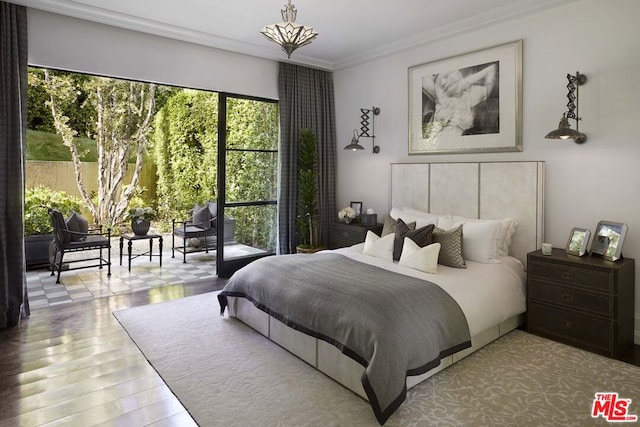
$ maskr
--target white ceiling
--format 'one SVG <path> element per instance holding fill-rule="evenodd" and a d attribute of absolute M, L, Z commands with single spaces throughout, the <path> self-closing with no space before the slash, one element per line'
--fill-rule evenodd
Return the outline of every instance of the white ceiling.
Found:
<path fill-rule="evenodd" d="M 332 70 L 337 69 L 475 29 L 571 2 L 576 0 L 330 0 L 291 0 L 298 11 L 296 22 L 313 27 L 320 35 L 310 44 L 292 53 L 291 62 Z M 263 26 L 281 21 L 280 11 L 287 0 L 12 0 L 7 0 L 17 4 L 125 28 L 269 59 L 286 60 L 286 54 L 259 33 Z"/>

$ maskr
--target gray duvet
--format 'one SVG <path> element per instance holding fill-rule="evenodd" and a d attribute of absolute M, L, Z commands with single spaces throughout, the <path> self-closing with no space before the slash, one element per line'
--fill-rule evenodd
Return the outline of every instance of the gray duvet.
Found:
<path fill-rule="evenodd" d="M 406 395 L 406 376 L 421 374 L 439 365 L 440 359 L 470 346 L 470 335 L 466 319 L 458 304 L 443 290 L 435 284 L 355 261 L 343 255 L 331 253 L 274 256 L 257 260 L 235 273 L 218 296 L 222 315 L 227 305 L 227 296 L 248 298 L 257 307 L 293 328 L 333 344 L 345 354 L 364 366 L 362 382 L 376 417 L 382 425 L 402 403 Z"/>

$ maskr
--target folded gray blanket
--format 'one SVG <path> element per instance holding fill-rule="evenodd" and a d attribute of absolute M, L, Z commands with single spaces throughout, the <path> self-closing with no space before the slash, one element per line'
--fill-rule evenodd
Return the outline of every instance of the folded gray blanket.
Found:
<path fill-rule="evenodd" d="M 420 375 L 439 365 L 442 358 L 470 346 L 470 335 L 466 319 L 458 304 L 440 287 L 432 283 L 359 262 L 336 253 L 318 253 L 275 256 L 259 259 L 235 273 L 218 296 L 222 315 L 226 307 L 228 296 L 243 297 L 253 302 L 255 306 L 291 327 L 335 345 L 345 354 L 364 366 L 362 383 L 377 420 L 383 424 L 404 401 L 406 394 L 406 375 Z"/>

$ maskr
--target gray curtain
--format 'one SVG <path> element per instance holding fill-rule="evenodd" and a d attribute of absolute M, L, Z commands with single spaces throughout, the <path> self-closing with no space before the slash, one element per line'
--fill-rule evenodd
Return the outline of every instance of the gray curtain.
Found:
<path fill-rule="evenodd" d="M 329 246 L 330 224 L 336 216 L 335 202 L 336 186 L 336 140 L 334 94 L 332 74 L 328 72 L 280 62 L 279 75 L 279 101 L 281 136 L 279 152 L 280 160 L 279 225 L 279 254 L 294 253 L 297 242 L 295 228 L 297 194 L 296 189 L 297 176 L 296 169 L 298 149 L 298 140 L 301 128 L 310 128 L 317 137 L 318 161 L 318 204 L 319 214 L 318 233 L 319 243 Z"/>
<path fill-rule="evenodd" d="M 30 315 L 26 288 L 23 225 L 24 178 L 24 151 L 26 135 L 27 101 L 27 16 L 25 7 L 0 1 L 0 327 L 14 326 L 18 324 L 22 316 Z"/>

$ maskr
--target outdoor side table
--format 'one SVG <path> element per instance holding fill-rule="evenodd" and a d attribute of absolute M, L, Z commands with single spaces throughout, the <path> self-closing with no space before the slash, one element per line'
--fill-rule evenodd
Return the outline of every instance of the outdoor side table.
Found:
<path fill-rule="evenodd" d="M 145 235 L 136 235 L 132 233 L 129 233 L 120 235 L 120 265 L 122 265 L 124 239 L 128 240 L 128 271 L 131 272 L 131 260 L 138 257 L 148 255 L 151 262 L 153 257 L 155 256 L 159 257 L 159 265 L 162 266 L 162 259 L 163 237 L 158 234 L 153 234 L 149 233 Z M 136 240 L 143 240 L 148 238 L 149 242 L 149 251 L 137 254 L 132 254 L 132 243 Z M 153 254 L 153 240 L 157 238 L 159 241 L 159 250 L 158 254 Z"/>

